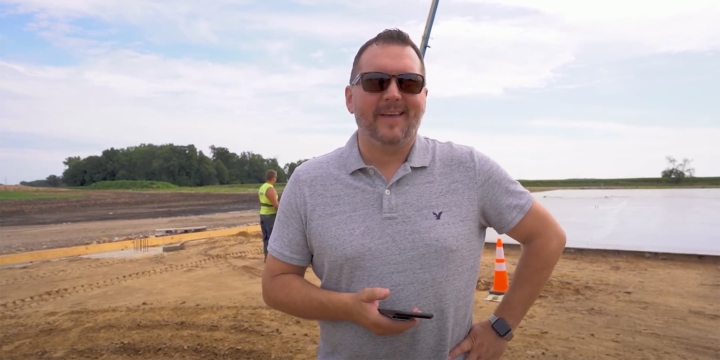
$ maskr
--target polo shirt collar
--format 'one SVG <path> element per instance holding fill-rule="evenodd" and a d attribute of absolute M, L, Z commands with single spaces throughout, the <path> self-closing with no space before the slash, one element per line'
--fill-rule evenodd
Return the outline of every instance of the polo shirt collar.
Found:
<path fill-rule="evenodd" d="M 406 162 L 410 167 L 427 167 L 430 163 L 431 158 L 430 147 L 426 138 L 418 134 L 412 147 Z M 350 174 L 357 170 L 366 168 L 369 166 L 364 163 L 359 151 L 357 135 L 358 137 L 358 131 L 356 130 L 347 142 L 344 151 L 345 155 L 344 156 L 348 173 Z"/>

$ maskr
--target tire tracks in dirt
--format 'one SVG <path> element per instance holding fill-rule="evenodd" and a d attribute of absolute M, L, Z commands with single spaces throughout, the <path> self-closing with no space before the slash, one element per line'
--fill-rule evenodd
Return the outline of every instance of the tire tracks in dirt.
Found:
<path fill-rule="evenodd" d="M 76 267 L 68 269 L 61 269 L 53 271 L 49 271 L 36 274 L 26 275 L 0 281 L 0 285 L 10 285 L 22 282 L 42 279 L 48 277 L 64 275 L 96 269 L 104 268 L 125 263 L 136 259 L 117 259 L 115 260 L 105 260 L 93 263 L 80 267 Z M 247 244 L 249 241 L 242 239 L 245 241 L 237 241 L 237 239 L 227 239 L 211 242 L 198 244 L 188 248 L 184 253 L 186 255 L 193 255 L 198 254 L 206 256 L 208 252 L 223 247 L 228 247 L 234 245 L 240 245 Z M 156 255 L 150 260 L 159 264 L 164 265 L 160 256 Z M 79 260 L 70 260 L 74 262 Z"/>
<path fill-rule="evenodd" d="M 10 285 L 21 282 L 40 279 L 53 276 L 65 275 L 67 274 L 102 268 L 124 263 L 131 260 L 129 259 L 119 259 L 117 260 L 103 261 L 86 265 L 81 267 L 77 267 L 70 269 L 62 269 L 35 274 L 22 276 L 5 280 L 0 282 L 0 285 Z"/>
<path fill-rule="evenodd" d="M 277 329 L 289 321 L 287 316 L 268 312 L 265 306 L 234 305 L 230 306 L 164 306 L 149 308 L 135 308 L 117 307 L 94 310 L 72 310 L 52 316 L 62 316 L 62 321 L 47 318 L 25 325 L 19 316 L 7 324 L 2 337 L 10 347 L 6 359 L 21 359 L 57 356 L 85 358 L 103 358 L 107 357 L 130 358 L 197 358 L 258 360 L 271 358 L 280 359 L 299 359 L 292 354 L 300 352 L 315 341 L 306 336 L 301 338 L 305 343 L 296 343 L 288 347 L 286 338 Z M 47 345 L 57 333 L 66 332 L 68 328 L 72 328 L 80 340 L 68 346 Z M 27 345 L 30 338 L 37 340 L 37 345 Z M 215 313 L 216 317 L 206 317 L 208 312 Z M 174 318 L 168 314 L 178 314 Z M 303 333 L 308 330 L 296 330 Z"/>
<path fill-rule="evenodd" d="M 13 300 L 0 304 L 0 313 L 18 311 L 37 306 L 43 303 L 84 292 L 96 290 L 120 284 L 131 281 L 185 269 L 198 268 L 208 263 L 231 258 L 241 258 L 263 252 L 262 247 L 257 247 L 247 250 L 224 254 L 206 255 L 212 248 L 216 249 L 223 245 L 214 245 L 201 251 L 201 255 L 206 256 L 205 258 L 180 264 L 172 264 L 159 268 L 135 272 L 118 276 L 93 283 L 54 289 L 19 299 Z"/>
<path fill-rule="evenodd" d="M 233 271 L 237 271 L 242 272 L 251 276 L 252 277 L 261 278 L 263 271 L 249 265 L 241 265 L 239 266 L 234 264 L 230 261 L 233 257 L 223 259 L 222 267 L 230 267 Z M 259 247 L 248 251 L 252 251 L 252 253 L 247 255 L 258 255 L 263 253 L 263 249 Z"/>

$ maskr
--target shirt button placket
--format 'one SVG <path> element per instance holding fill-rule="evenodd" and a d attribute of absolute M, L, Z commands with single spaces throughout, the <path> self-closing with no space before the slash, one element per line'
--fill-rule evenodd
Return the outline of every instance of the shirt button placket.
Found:
<path fill-rule="evenodd" d="M 382 208 L 383 218 L 388 219 L 392 219 L 396 218 L 395 208 L 393 199 L 391 195 L 391 190 L 386 188 L 384 192 L 382 204 Z"/>

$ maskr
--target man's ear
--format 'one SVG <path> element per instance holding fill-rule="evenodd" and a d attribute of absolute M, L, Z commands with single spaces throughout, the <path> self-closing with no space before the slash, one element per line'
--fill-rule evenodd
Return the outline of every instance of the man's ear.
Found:
<path fill-rule="evenodd" d="M 345 91 L 346 107 L 350 114 L 354 114 L 354 108 L 352 100 L 352 87 L 348 85 L 347 87 L 346 85 Z"/>

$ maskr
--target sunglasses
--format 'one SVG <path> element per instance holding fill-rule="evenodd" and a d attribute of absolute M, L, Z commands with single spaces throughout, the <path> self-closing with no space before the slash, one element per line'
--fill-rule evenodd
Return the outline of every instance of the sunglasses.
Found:
<path fill-rule="evenodd" d="M 380 72 L 368 72 L 358 74 L 349 85 L 355 85 L 360 82 L 363 90 L 369 93 L 380 93 L 385 91 L 390 85 L 392 78 L 396 79 L 398 88 L 401 92 L 409 94 L 419 94 L 425 86 L 425 79 L 423 75 L 412 73 L 407 73 L 396 75 L 392 75 Z"/>

